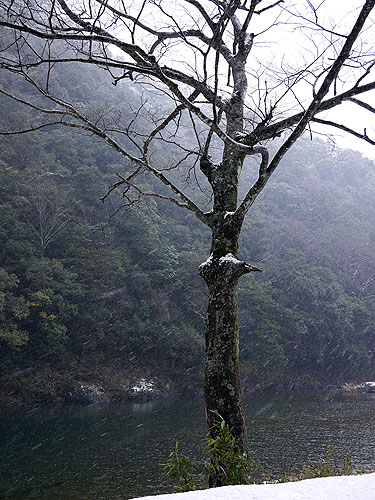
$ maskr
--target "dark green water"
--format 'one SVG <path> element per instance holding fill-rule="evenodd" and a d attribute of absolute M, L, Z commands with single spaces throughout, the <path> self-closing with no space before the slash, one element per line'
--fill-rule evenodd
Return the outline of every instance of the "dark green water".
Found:
<path fill-rule="evenodd" d="M 178 440 L 182 452 L 198 456 L 206 432 L 202 401 L 165 401 L 84 407 L 67 407 L 0 410 L 0 498 L 14 499 L 63 500 L 111 500 L 172 491 L 163 479 L 161 466 Z M 292 392 L 285 395 L 253 396 L 245 400 L 251 453 L 254 459 L 276 474 L 299 471 L 309 455 L 313 460 L 324 454 L 328 439 L 332 439 L 338 457 L 342 457 L 351 449 L 354 463 L 375 470 L 375 398 L 370 395 L 352 396 L 333 396 Z"/>

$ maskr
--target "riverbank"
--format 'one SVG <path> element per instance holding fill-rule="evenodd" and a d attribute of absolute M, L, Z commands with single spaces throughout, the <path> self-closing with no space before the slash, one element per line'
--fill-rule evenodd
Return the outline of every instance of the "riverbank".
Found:
<path fill-rule="evenodd" d="M 245 500 L 369 500 L 375 498 L 375 473 L 362 475 L 352 476 L 340 476 L 310 479 L 296 482 L 277 484 L 249 485 L 250 486 L 228 486 L 206 490 L 202 490 L 176 494 L 167 494 L 154 496 L 140 497 L 132 500 Z"/>
<path fill-rule="evenodd" d="M 191 372 L 172 376 L 158 372 L 151 372 L 147 370 L 127 370 L 120 366 L 93 365 L 89 366 L 85 365 L 68 370 L 57 370 L 49 366 L 35 367 L 29 367 L 0 377 L 0 407 L 27 406 L 35 404 L 53 405 L 58 404 L 76 404 L 81 405 L 102 404 L 120 401 L 145 401 L 183 396 L 191 398 L 203 397 L 203 375 L 198 372 Z M 375 382 L 358 382 L 344 383 L 340 381 L 315 381 L 311 380 L 287 381 L 276 384 L 252 384 L 247 380 L 243 380 L 243 387 L 244 396 L 256 393 L 271 393 L 280 394 L 292 391 L 317 391 L 325 394 L 329 393 L 342 392 L 349 394 L 361 392 L 375 392 Z"/>
<path fill-rule="evenodd" d="M 26 406 L 34 404 L 52 405 L 57 404 L 76 404 L 80 405 L 101 404 L 125 400 L 143 401 L 171 397 L 179 395 L 183 392 L 181 385 L 178 380 L 174 380 L 163 374 L 151 374 L 138 371 L 131 372 L 120 367 L 108 366 L 102 366 L 98 368 L 79 367 L 79 369 L 63 371 L 46 366 L 41 368 L 26 368 L 0 378 L 0 406 L 4 407 L 15 406 Z M 198 384 L 191 376 L 184 391 L 194 391 Z"/>

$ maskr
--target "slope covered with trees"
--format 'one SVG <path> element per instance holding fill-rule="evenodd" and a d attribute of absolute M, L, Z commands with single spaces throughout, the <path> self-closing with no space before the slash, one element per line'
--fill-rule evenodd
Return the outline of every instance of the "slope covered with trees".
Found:
<path fill-rule="evenodd" d="M 40 130 L 58 125 L 85 132 L 104 142 L 124 159 L 126 164 L 102 200 L 121 185 L 126 208 L 136 205 L 142 197 L 168 201 L 198 219 L 210 232 L 210 256 L 197 270 L 205 282 L 208 296 L 204 327 L 205 345 L 204 400 L 208 430 L 212 439 L 217 438 L 219 414 L 232 429 L 236 446 L 246 456 L 248 452 L 247 432 L 241 393 L 237 287 L 241 276 L 261 269 L 241 259 L 239 241 L 247 214 L 253 213 L 253 205 L 287 154 L 306 131 L 316 124 L 346 132 L 374 146 L 375 142 L 368 134 L 369 114 L 375 112 L 367 98 L 375 88 L 372 72 L 375 62 L 371 46 L 372 14 L 375 8 L 375 0 L 361 0 L 342 13 L 327 6 L 279 1 L 255 0 L 243 3 L 239 0 L 187 0 L 125 4 L 121 2 L 54 0 L 42 4 L 22 0 L 10 3 L 0 1 L 0 25 L 3 29 L 0 47 L 0 67 L 12 76 L 17 75 L 30 91 L 37 90 L 39 97 L 23 99 L 7 84 L 0 92 L 16 103 L 26 106 L 31 113 L 18 130 L 7 124 L 1 130 L 2 135 Z M 65 63 L 85 64 L 93 77 L 100 67 L 115 87 L 124 80 L 146 82 L 135 108 L 119 93 L 115 101 L 105 94 L 94 104 L 91 95 L 78 97 L 79 91 L 70 99 L 67 93 L 71 80 L 57 71 Z M 48 245 L 71 222 L 58 215 L 52 228 L 45 224 L 43 194 L 37 200 L 39 218 L 37 231 L 44 256 Z M 357 111 L 366 111 L 367 127 L 360 131 L 353 128 L 350 119 L 340 123 L 332 112 L 344 103 Z M 241 178 L 245 167 L 255 160 L 258 167 L 240 197 Z M 182 176 L 194 178 L 193 187 L 207 193 L 205 203 L 180 181 Z M 35 297 L 34 308 L 52 300 L 49 294 Z M 56 316 L 43 309 L 41 317 L 54 327 Z M 209 486 L 221 486 L 220 480 L 210 473 Z M 317 283 L 315 298 L 321 295 L 326 283 Z M 288 40 L 278 53 L 272 49 L 284 38 Z M 191 121 L 191 133 L 184 133 L 184 120 Z M 320 351 L 314 364 L 326 365 Z M 154 99 L 158 94 L 164 96 L 163 103 Z M 310 293 L 301 293 L 308 300 L 312 298 Z M 319 269 L 313 269 L 312 276 L 319 275 Z M 199 179 L 202 175 L 205 181 L 202 188 Z M 313 328 L 307 322 L 306 333 Z"/>
<path fill-rule="evenodd" d="M 15 398 L 57 399 L 68 391 L 72 380 L 100 381 L 112 389 L 136 375 L 152 376 L 173 382 L 180 388 L 201 385 L 204 344 L 201 329 L 207 299 L 203 281 L 196 273 L 196 268 L 207 256 L 210 235 L 194 218 L 164 201 L 147 198 L 115 213 L 124 201 L 120 193 L 114 191 L 102 204 L 100 200 L 115 181 L 121 158 L 90 137 L 57 128 L 1 138 L 0 165 L 0 361 L 4 402 L 9 401 L 9 393 L 15 391 Z M 373 163 L 354 151 L 336 149 L 330 142 L 303 139 L 288 155 L 244 226 L 241 243 L 244 257 L 263 268 L 263 273 L 243 280 L 240 287 L 240 308 L 239 317 L 242 372 L 246 387 L 286 384 L 325 383 L 371 378 L 374 374 L 375 338 L 374 241 L 373 216 L 375 212 L 375 172 Z M 65 70 L 66 92 L 72 101 L 89 100 L 94 108 L 101 100 L 101 93 L 111 93 L 99 71 L 95 76 L 76 66 Z M 1 97 L 0 120 L 11 118 L 15 126 L 24 120 L 23 109 Z M 121 83 L 121 97 L 128 100 L 129 121 L 142 96 L 136 85 Z M 242 174 L 244 184 L 255 175 L 256 167 L 249 164 Z M 144 191 L 155 188 L 146 177 L 143 182 Z M 188 191 L 194 188 L 189 178 L 181 179 Z M 93 82 L 94 78 L 100 94 L 92 94 Z M 190 134 L 189 125 L 182 123 L 184 134 Z M 174 153 L 165 146 L 163 158 Z M 155 102 L 164 105 L 160 95 Z M 26 89 L 17 88 L 21 96 Z"/>

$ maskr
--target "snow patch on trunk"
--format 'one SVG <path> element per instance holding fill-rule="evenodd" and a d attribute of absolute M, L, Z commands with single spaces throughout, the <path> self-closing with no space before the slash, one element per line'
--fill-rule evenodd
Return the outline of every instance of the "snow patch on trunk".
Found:
<path fill-rule="evenodd" d="M 213 261 L 213 255 L 211 254 L 206 261 L 199 265 L 198 269 L 204 269 L 202 268 L 207 267 L 211 265 L 212 265 Z"/>
<path fill-rule="evenodd" d="M 219 261 L 220 264 L 224 263 L 229 262 L 233 264 L 242 264 L 242 261 L 241 261 L 234 257 L 232 253 L 228 253 L 223 257 L 220 258 Z"/>
<path fill-rule="evenodd" d="M 224 220 L 228 217 L 233 216 L 235 212 L 226 212 L 224 215 Z"/>

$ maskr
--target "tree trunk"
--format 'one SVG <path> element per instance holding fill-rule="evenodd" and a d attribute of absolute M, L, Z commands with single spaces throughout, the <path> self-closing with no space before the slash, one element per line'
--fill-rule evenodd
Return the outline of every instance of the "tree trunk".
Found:
<path fill-rule="evenodd" d="M 237 259 L 239 229 L 235 229 L 229 218 L 224 216 L 213 231 L 213 241 L 211 257 L 199 267 L 199 273 L 206 281 L 209 292 L 209 300 L 205 323 L 206 354 L 205 371 L 205 401 L 207 421 L 211 438 L 216 438 L 216 431 L 213 426 L 219 418 L 213 411 L 217 412 L 231 428 L 237 445 L 241 451 L 247 453 L 247 434 L 242 405 L 239 360 L 239 340 L 237 310 L 237 285 L 241 275 L 250 271 L 250 266 Z M 220 486 L 218 478 L 209 477 L 209 487 Z"/>
<path fill-rule="evenodd" d="M 205 400 L 208 424 L 210 429 L 218 418 L 209 410 L 216 410 L 229 426 L 233 428 L 233 433 L 237 444 L 243 452 L 247 449 L 247 436 L 245 422 L 242 410 L 239 361 L 239 343 L 237 313 L 237 287 L 238 279 L 232 279 L 226 275 L 226 270 L 214 272 L 209 285 L 209 301 L 205 323 L 206 349 L 205 380 Z"/>
<path fill-rule="evenodd" d="M 201 169 L 211 184 L 214 196 L 211 222 L 212 236 L 211 254 L 209 259 L 199 267 L 199 274 L 205 279 L 209 292 L 209 300 L 205 323 L 206 354 L 205 369 L 205 401 L 207 421 L 211 438 L 215 439 L 217 431 L 213 427 L 220 415 L 232 430 L 236 445 L 242 453 L 248 454 L 247 433 L 242 404 L 239 359 L 239 346 L 237 288 L 239 279 L 243 274 L 260 269 L 248 265 L 238 259 L 238 241 L 243 220 L 235 216 L 237 208 L 239 179 L 245 155 L 231 146 L 225 143 L 221 163 L 215 166 L 208 157 L 201 158 Z M 226 108 L 226 132 L 230 138 L 243 131 L 243 100 L 246 89 L 246 80 L 245 65 L 239 61 L 237 71 L 233 73 L 234 81 L 234 89 L 232 98 Z M 209 478 L 209 487 L 221 486 L 219 479 L 213 473 Z"/>

